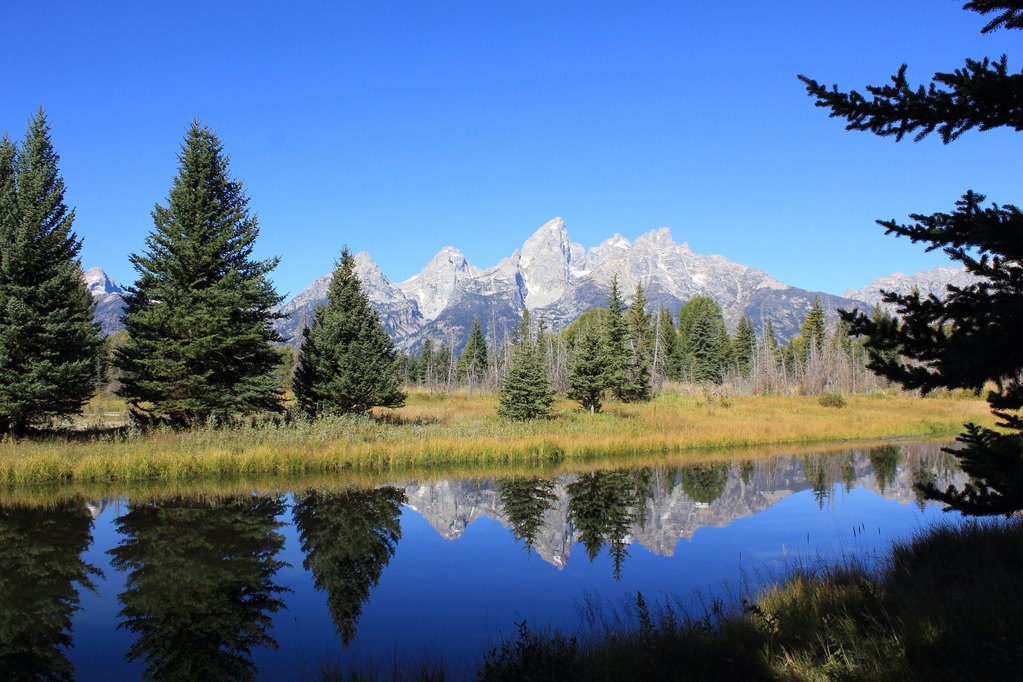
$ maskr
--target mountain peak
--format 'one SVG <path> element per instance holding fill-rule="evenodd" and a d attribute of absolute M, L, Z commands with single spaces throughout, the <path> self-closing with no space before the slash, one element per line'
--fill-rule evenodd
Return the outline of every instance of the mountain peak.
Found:
<path fill-rule="evenodd" d="M 93 267 L 84 272 L 83 278 L 90 292 L 94 296 L 116 293 L 118 294 L 123 293 L 122 288 L 99 267 Z"/>

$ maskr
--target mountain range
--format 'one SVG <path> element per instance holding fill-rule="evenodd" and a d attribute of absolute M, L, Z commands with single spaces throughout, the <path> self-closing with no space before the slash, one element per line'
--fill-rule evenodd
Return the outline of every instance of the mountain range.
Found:
<path fill-rule="evenodd" d="M 571 241 L 563 219 L 556 218 L 542 225 L 521 247 L 489 269 L 481 269 L 469 262 L 459 249 L 448 246 L 441 249 L 417 275 L 397 284 L 388 279 L 367 252 L 356 253 L 356 270 L 372 305 L 399 349 L 417 349 L 427 338 L 459 348 L 467 337 L 473 318 L 479 319 L 489 339 L 501 340 L 520 318 L 524 307 L 544 317 L 551 329 L 560 330 L 584 312 L 606 302 L 612 276 L 617 275 L 621 290 L 629 301 L 637 284 L 642 285 L 653 311 L 665 307 L 674 314 L 685 301 L 697 296 L 709 296 L 720 303 L 727 326 L 732 330 L 743 315 L 749 317 L 758 333 L 769 320 L 778 339 L 785 340 L 796 334 L 816 296 L 833 319 L 838 308 L 872 308 L 880 299 L 880 288 L 907 293 L 917 287 L 922 293 L 942 292 L 946 283 L 965 284 L 970 276 L 958 268 L 940 268 L 912 275 L 896 274 L 840 296 L 788 286 L 760 270 L 713 255 L 695 254 L 686 243 L 676 244 L 667 227 L 651 231 L 631 242 L 618 234 L 589 249 Z M 325 301 L 331 273 L 323 275 L 278 310 L 285 315 L 278 323 L 278 332 L 295 343 L 317 307 Z M 91 268 L 84 276 L 97 302 L 97 319 L 106 335 L 121 328 L 119 317 L 123 306 L 122 289 L 99 268 Z"/>

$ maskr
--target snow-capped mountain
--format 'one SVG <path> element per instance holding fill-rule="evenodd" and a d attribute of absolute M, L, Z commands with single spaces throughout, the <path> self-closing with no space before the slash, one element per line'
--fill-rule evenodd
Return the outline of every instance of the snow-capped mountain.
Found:
<path fill-rule="evenodd" d="M 400 348 L 413 348 L 428 338 L 459 347 L 464 340 L 474 318 L 479 319 L 489 337 L 499 339 L 512 328 L 524 308 L 543 315 L 552 329 L 561 329 L 587 310 L 605 303 L 613 276 L 617 275 L 621 290 L 628 300 L 638 284 L 642 285 L 653 310 L 665 306 L 674 314 L 682 303 L 698 295 L 710 296 L 721 304 L 727 325 L 733 329 L 742 315 L 748 316 L 757 328 L 771 320 L 777 335 L 784 339 L 798 332 L 798 328 L 817 294 L 829 313 L 840 307 L 854 307 L 856 302 L 836 296 L 791 287 L 752 267 L 731 262 L 722 257 L 694 254 L 686 244 L 676 244 L 667 228 L 652 231 L 631 242 L 618 234 L 589 249 L 571 241 L 563 219 L 556 218 L 542 225 L 518 250 L 492 267 L 483 270 L 469 263 L 458 249 L 445 246 L 418 275 L 396 285 L 389 282 L 366 254 L 359 254 L 359 273 L 386 326 Z M 282 323 L 279 331 L 295 340 L 315 307 L 324 301 L 328 277 L 323 277 L 281 309 L 290 317 Z"/>
<path fill-rule="evenodd" d="M 897 273 L 839 297 L 789 286 L 760 270 L 713 255 L 695 254 L 686 243 L 676 243 L 667 227 L 650 231 L 632 242 L 618 234 L 589 249 L 571 241 L 564 221 L 557 217 L 541 226 L 520 248 L 490 268 L 482 269 L 470 263 L 458 249 L 448 246 L 441 249 L 417 275 L 397 284 L 389 280 L 366 252 L 355 254 L 356 270 L 373 306 L 399 348 L 415 349 L 427 338 L 459 348 L 465 340 L 474 318 L 479 319 L 488 338 L 498 342 L 513 328 L 525 307 L 543 316 L 553 330 L 561 329 L 588 309 L 605 304 L 612 276 L 617 275 L 622 293 L 630 300 L 637 284 L 642 285 L 653 311 L 665 307 L 674 314 L 683 303 L 696 296 L 710 296 L 720 304 L 730 330 L 744 314 L 758 331 L 769 320 L 779 340 L 795 335 L 816 295 L 832 318 L 839 307 L 869 309 L 880 300 L 880 289 L 942 294 L 947 284 L 965 285 L 973 280 L 963 269 L 944 267 L 910 275 Z M 325 301 L 331 274 L 325 274 L 279 309 L 286 316 L 277 323 L 278 330 L 293 343 L 300 341 L 302 328 L 312 320 L 314 310 Z M 119 318 L 124 306 L 121 289 L 97 267 L 84 274 L 97 303 L 97 319 L 107 335 L 122 328 Z"/>
<path fill-rule="evenodd" d="M 844 296 L 864 301 L 872 306 L 880 305 L 890 313 L 895 313 L 895 306 L 882 302 L 881 291 L 892 291 L 905 296 L 917 289 L 923 297 L 932 294 L 943 299 L 949 285 L 962 287 L 973 283 L 978 279 L 961 267 L 937 267 L 932 269 L 910 274 L 898 273 L 875 280 L 859 290 L 851 289 L 845 292 Z"/>
<path fill-rule="evenodd" d="M 93 267 L 86 271 L 83 276 L 87 286 L 96 304 L 96 310 L 94 318 L 100 325 L 102 334 L 106 336 L 122 329 L 121 318 L 124 309 L 123 290 L 100 267 Z"/>

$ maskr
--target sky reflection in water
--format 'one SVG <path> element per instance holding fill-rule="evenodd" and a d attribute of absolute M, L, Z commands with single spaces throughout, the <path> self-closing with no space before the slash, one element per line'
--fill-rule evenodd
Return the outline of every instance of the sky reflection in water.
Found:
<path fill-rule="evenodd" d="M 0 669 L 82 679 L 186 679 L 196 677 L 315 679 L 324 664 L 353 661 L 390 666 L 393 658 L 443 660 L 452 673 L 471 672 L 476 658 L 522 621 L 574 631 L 580 627 L 579 607 L 591 599 L 616 608 L 642 592 L 647 598 L 735 596 L 766 581 L 791 562 L 846 557 L 872 559 L 896 540 L 949 516 L 917 499 L 911 484 L 928 478 L 961 483 L 953 462 L 933 445 L 902 445 L 843 452 L 657 469 L 634 469 L 559 476 L 401 482 L 375 488 L 297 489 L 287 496 L 195 497 L 166 499 L 68 500 L 41 508 L 0 505 Z"/>

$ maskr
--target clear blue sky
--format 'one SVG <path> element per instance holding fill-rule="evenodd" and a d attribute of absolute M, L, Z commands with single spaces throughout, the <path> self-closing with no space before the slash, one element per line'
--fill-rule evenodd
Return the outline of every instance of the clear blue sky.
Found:
<path fill-rule="evenodd" d="M 590 247 L 617 232 L 630 238 L 664 225 L 699 253 L 715 253 L 757 267 L 795 286 L 838 293 L 892 272 L 925 269 L 948 259 L 883 234 L 873 220 L 948 209 L 968 187 L 1003 203 L 1020 203 L 1020 135 L 1003 131 L 973 133 L 946 147 L 936 137 L 917 144 L 847 132 L 806 96 L 797 72 L 848 88 L 883 82 L 905 61 L 915 81 L 961 66 L 964 57 L 1009 55 L 1012 69 L 1021 69 L 1018 31 L 980 36 L 983 19 L 948 0 L 837 2 L 808 1 L 718 3 L 664 2 L 133 2 L 14 2 L 6 6 L 0 127 L 19 139 L 38 105 L 49 113 L 87 266 L 100 265 L 123 284 L 135 279 L 127 255 L 142 248 L 154 203 L 164 201 L 176 168 L 176 153 L 189 121 L 200 117 L 220 134 L 262 224 L 258 255 L 283 257 L 275 278 L 281 292 L 293 295 L 330 268 L 343 243 L 370 253 L 393 281 L 414 275 L 444 244 L 458 246 L 477 266 L 486 267 L 509 254 L 545 220 L 562 215 L 574 240 Z"/>

